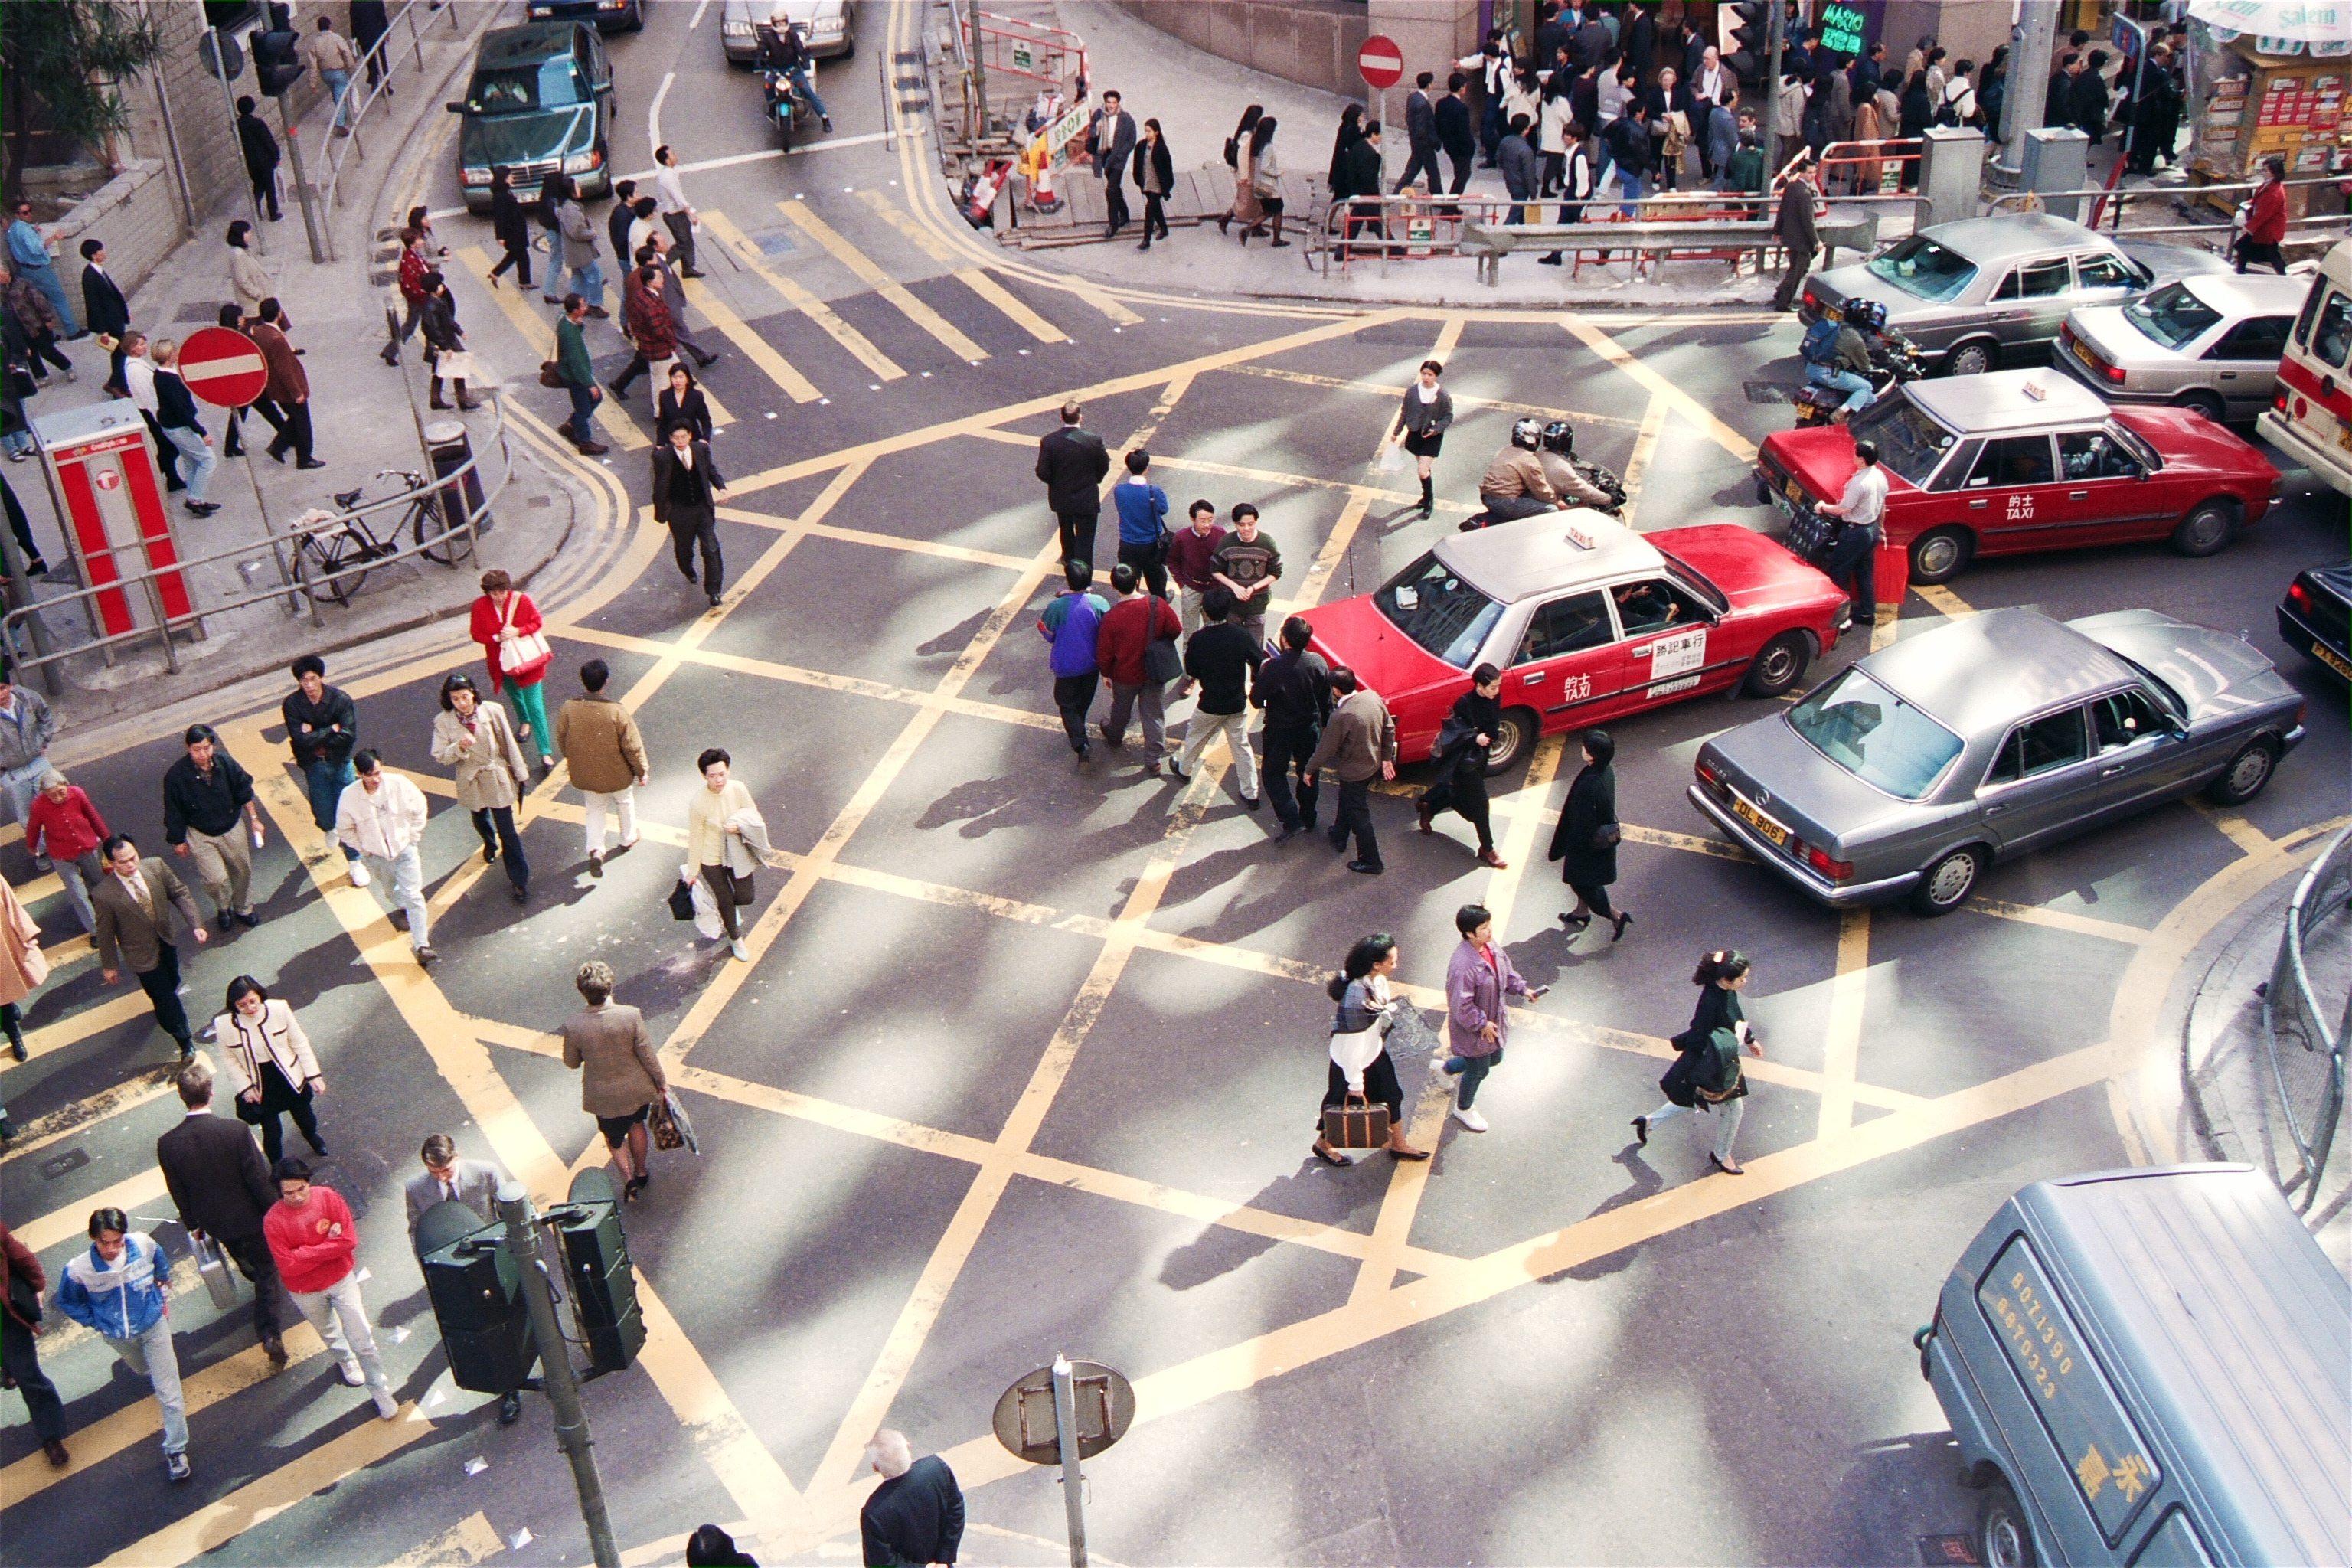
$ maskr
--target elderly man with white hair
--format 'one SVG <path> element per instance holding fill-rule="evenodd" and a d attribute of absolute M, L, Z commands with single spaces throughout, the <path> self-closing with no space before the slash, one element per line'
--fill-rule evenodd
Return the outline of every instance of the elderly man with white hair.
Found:
<path fill-rule="evenodd" d="M 885 1428 L 866 1447 L 865 1458 L 871 1469 L 884 1479 L 860 1510 L 864 1562 L 870 1568 L 893 1568 L 897 1565 L 955 1563 L 964 1527 L 964 1508 L 961 1491 L 950 1468 L 937 1455 L 915 1460 L 905 1435 Z"/>

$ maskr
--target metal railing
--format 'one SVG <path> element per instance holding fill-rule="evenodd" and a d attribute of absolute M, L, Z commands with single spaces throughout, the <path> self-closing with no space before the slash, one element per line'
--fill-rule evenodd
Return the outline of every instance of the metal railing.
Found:
<path fill-rule="evenodd" d="M 2104 217 L 2111 232 L 2120 232 L 2125 206 L 2134 200 L 2173 202 L 2238 194 L 2250 195 L 2259 187 L 2256 181 L 2186 185 L 2142 185 L 2096 186 L 2053 192 L 2015 191 L 1995 197 L 1986 205 L 1987 216 L 2043 208 L 2053 201 L 2090 202 L 2092 205 L 2086 226 L 2098 226 Z M 2200 234 L 2209 236 L 2228 232 L 2228 222 L 2218 218 L 2213 221 L 2144 226 L 2137 226 L 2130 231 L 2136 235 Z M 2352 220 L 2342 213 L 2288 219 L 2290 232 L 2299 227 L 2344 229 Z M 2293 178 L 2281 182 L 2289 188 L 2323 185 L 2344 186 L 2347 178 L 2341 174 Z"/>
<path fill-rule="evenodd" d="M 417 87 L 424 72 L 420 33 L 436 7 L 446 14 L 454 36 L 462 31 L 458 5 L 436 5 L 435 0 L 409 0 L 388 21 L 386 31 L 362 57 L 340 100 L 331 101 L 318 134 L 320 144 L 317 155 L 325 173 L 319 188 L 324 214 L 321 224 L 328 261 L 339 260 L 332 227 L 332 212 L 344 202 L 339 183 L 347 166 L 366 162 L 362 128 L 369 113 L 389 94 L 400 68 L 395 64 L 395 52 L 410 52 Z M 407 43 L 395 51 L 396 36 L 403 22 L 407 24 Z M 372 62 L 378 68 L 362 98 L 359 95 Z M 336 138 L 332 131 L 340 113 L 349 135 Z"/>
<path fill-rule="evenodd" d="M 2344 1105 L 2346 1045 L 2352 1033 L 2352 995 L 2330 1007 L 2315 985 L 2305 952 L 2313 938 L 2331 922 L 2352 913 L 2352 827 L 2339 831 L 2299 882 L 2288 904 L 2285 925 L 2262 1007 L 2263 1038 L 2301 1169 L 2300 1176 L 2284 1184 L 2290 1192 L 2301 1181 L 2300 1208 L 2308 1213 L 2316 1195 Z"/>
<path fill-rule="evenodd" d="M 1597 195 L 1577 201 L 1556 195 L 1519 200 L 1488 194 L 1428 195 L 1407 193 L 1324 203 L 1307 221 L 1306 265 L 1328 276 L 1335 259 L 1343 269 L 1360 258 L 1386 262 L 1463 256 L 1462 231 L 1465 224 L 1503 226 L 1512 210 L 1524 208 L 1528 222 L 1546 223 L 1564 206 L 1580 206 L 1589 222 L 1606 223 L 1621 216 L 1625 205 L 1635 206 L 1638 222 L 1696 221 L 1708 218 L 1758 220 L 1771 216 L 1769 198 L 1746 193 L 1696 192 L 1643 195 L 1629 204 L 1619 194 Z M 1836 205 L 1858 205 L 1855 198 L 1839 197 Z M 1912 196 L 1899 198 L 1907 206 Z"/>
<path fill-rule="evenodd" d="M 158 567 L 121 573 L 110 581 L 24 604 L 0 617 L 0 648 L 16 670 L 42 670 L 46 680 L 54 679 L 48 668 L 77 656 L 148 642 L 161 643 L 168 672 L 178 673 L 180 658 L 173 636 L 200 628 L 204 617 L 284 598 L 289 616 L 300 615 L 306 604 L 313 626 L 326 624 L 320 609 L 329 587 L 345 577 L 359 578 L 381 567 L 441 549 L 461 534 L 468 555 L 478 545 L 481 523 L 513 478 L 515 465 L 501 389 L 483 387 L 490 395 L 496 422 L 467 461 L 445 474 L 427 474 L 425 483 L 339 511 L 314 510 L 267 541 L 273 552 L 287 546 L 279 585 L 246 593 L 172 616 L 164 609 L 160 579 L 254 554 L 253 540 Z M 425 497 L 444 524 L 438 531 L 390 552 L 354 561 L 338 571 L 320 574 L 304 546 L 315 539 L 340 532 L 361 517 L 405 507 Z M 95 601 L 103 595 L 142 595 L 152 621 L 122 632 L 45 648 L 49 620 L 60 610 L 79 606 L 89 627 L 102 626 Z M 471 482 L 483 473 L 484 454 L 494 447 L 502 464 L 494 484 L 485 486 L 478 509 L 470 499 Z M 37 617 L 42 629 L 26 635 Z"/>

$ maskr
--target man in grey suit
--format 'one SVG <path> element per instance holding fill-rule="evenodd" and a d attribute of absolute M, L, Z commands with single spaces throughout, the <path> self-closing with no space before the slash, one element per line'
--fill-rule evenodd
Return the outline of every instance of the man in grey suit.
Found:
<path fill-rule="evenodd" d="M 187 1111 L 182 1121 L 158 1138 L 155 1152 L 169 1193 L 191 1237 L 210 1237 L 255 1287 L 255 1331 L 273 1366 L 281 1368 L 289 1363 L 281 1331 L 298 1321 L 299 1311 L 287 1294 L 263 1231 L 264 1215 L 280 1196 L 250 1131 L 242 1123 L 213 1113 L 214 1075 L 210 1063 L 199 1057 L 180 1068 L 174 1086 Z"/>
<path fill-rule="evenodd" d="M 1124 110 L 1121 95 L 1116 90 L 1105 91 L 1091 125 L 1096 167 L 1104 179 L 1107 220 L 1106 238 L 1114 238 L 1130 218 L 1122 182 L 1130 163 L 1139 132 L 1134 116 Z"/>
<path fill-rule="evenodd" d="M 189 1021 L 177 994 L 181 979 L 178 943 L 190 938 L 200 946 L 208 940 L 197 905 L 186 886 L 161 858 L 142 858 L 132 839 L 119 834 L 107 841 L 104 850 L 108 869 L 93 896 L 96 942 L 104 984 L 115 984 L 127 962 L 151 1002 L 157 1023 L 175 1041 L 183 1062 L 194 1056 Z"/>
<path fill-rule="evenodd" d="M 412 1248 L 416 1245 L 418 1223 L 426 1212 L 447 1201 L 464 1205 L 488 1224 L 497 1220 L 496 1194 L 506 1179 L 504 1173 L 491 1163 L 458 1158 L 452 1138 L 437 1131 L 425 1139 L 420 1151 L 424 1172 L 409 1180 L 404 1188 L 405 1207 Z M 498 1420 L 501 1426 L 513 1424 L 520 1415 L 520 1393 L 510 1391 L 501 1397 Z"/>
<path fill-rule="evenodd" d="M 1405 118 L 1409 159 L 1393 190 L 1400 194 L 1414 181 L 1417 174 L 1426 174 L 1428 192 L 1434 194 L 1444 189 L 1438 161 L 1439 141 L 1437 132 L 1435 102 L 1432 92 L 1434 72 L 1423 71 L 1417 75 L 1414 89 L 1406 99 Z"/>

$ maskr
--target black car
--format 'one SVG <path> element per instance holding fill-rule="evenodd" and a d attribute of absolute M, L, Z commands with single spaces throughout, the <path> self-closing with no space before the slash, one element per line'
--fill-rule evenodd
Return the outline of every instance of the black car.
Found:
<path fill-rule="evenodd" d="M 612 181 L 608 147 L 614 108 L 614 72 L 596 27 L 584 23 L 552 22 L 495 29 L 484 37 L 464 99 L 446 107 L 462 117 L 457 153 L 466 206 L 477 215 L 488 211 L 493 168 L 505 165 L 515 195 L 526 203 L 539 198 L 543 182 L 558 173 L 575 178 L 584 198 L 608 195 Z"/>
<path fill-rule="evenodd" d="M 641 31 L 645 26 L 643 0 L 530 0 L 526 11 L 530 21 L 578 19 L 593 22 L 603 33 L 617 30 Z"/>
<path fill-rule="evenodd" d="M 2285 642 L 2347 681 L 2352 681 L 2352 560 L 2337 564 L 2310 568 L 2298 574 L 2276 611 L 2280 634 Z"/>

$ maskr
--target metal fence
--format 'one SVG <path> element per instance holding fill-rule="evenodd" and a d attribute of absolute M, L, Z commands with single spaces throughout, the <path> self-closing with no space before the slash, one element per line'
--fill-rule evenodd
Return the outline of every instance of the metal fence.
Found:
<path fill-rule="evenodd" d="M 318 158 L 323 174 L 318 184 L 323 211 L 319 226 L 326 254 L 312 259 L 339 260 L 332 232 L 331 212 L 344 201 L 339 184 L 347 167 L 365 162 L 363 129 L 368 116 L 392 91 L 404 55 L 416 79 L 409 83 L 413 91 L 420 86 L 424 67 L 421 33 L 437 9 L 446 15 L 454 36 L 462 30 L 457 5 L 437 6 L 426 0 L 409 0 L 388 21 L 387 30 L 362 57 L 339 103 L 331 105 L 318 130 Z M 339 109 L 349 134 L 339 138 L 332 133 Z"/>
<path fill-rule="evenodd" d="M 2258 187 L 2254 181 L 2189 185 L 2140 185 L 2096 186 L 2053 192 L 2017 191 L 1997 195 L 1985 205 L 1989 216 L 2042 209 L 2054 201 L 2091 204 L 2085 226 L 2096 227 L 2104 224 L 2113 232 L 2121 233 L 2125 208 L 2135 201 L 2174 202 L 2230 195 L 2250 196 Z M 2151 226 L 2134 225 L 2128 232 L 2135 237 L 2190 234 L 2211 237 L 2228 232 L 2228 224 L 2218 218 L 2209 221 Z M 2342 233 L 2347 226 L 2347 214 L 2310 215 L 2287 220 L 2289 231 L 2308 230 Z M 2290 188 L 2325 185 L 2341 187 L 2347 182 L 2342 174 L 2285 180 L 2283 184 Z"/>
<path fill-rule="evenodd" d="M 2300 881 L 2289 903 L 2285 924 L 2263 1006 L 2263 1037 L 2289 1130 L 2301 1165 L 2299 1205 L 2307 1212 L 2315 1198 L 2344 1106 L 2346 1044 L 2352 1032 L 2352 994 L 2347 994 L 2340 952 L 2321 971 L 2331 977 L 2326 986 L 2316 985 L 2307 956 L 2316 939 L 2341 936 L 2328 928 L 2352 912 L 2352 827 L 2338 832 Z"/>

